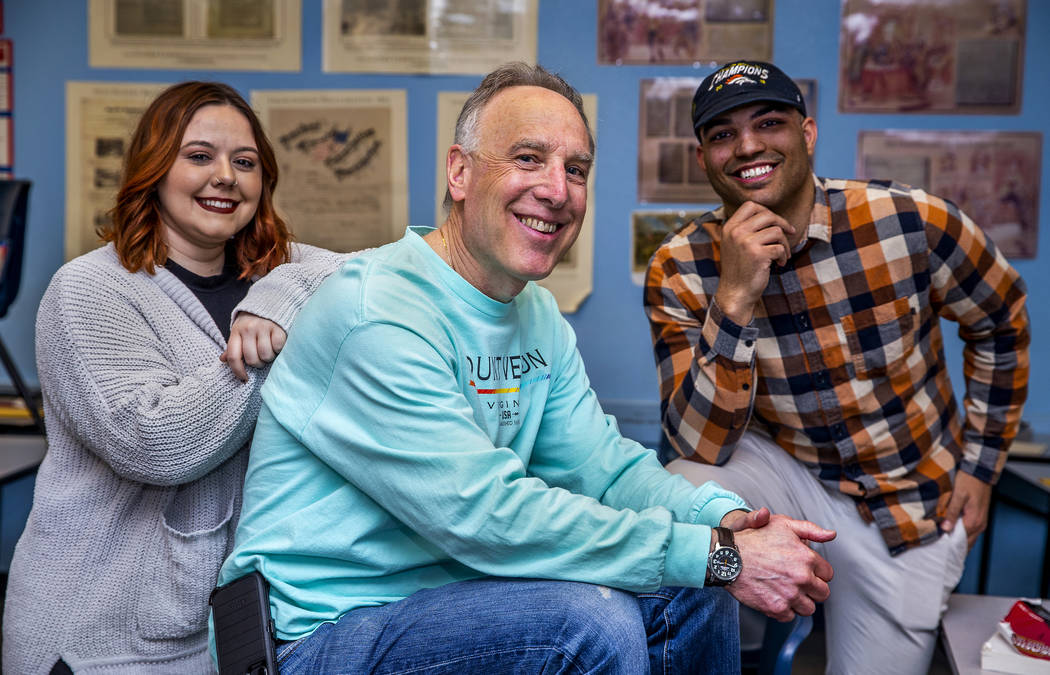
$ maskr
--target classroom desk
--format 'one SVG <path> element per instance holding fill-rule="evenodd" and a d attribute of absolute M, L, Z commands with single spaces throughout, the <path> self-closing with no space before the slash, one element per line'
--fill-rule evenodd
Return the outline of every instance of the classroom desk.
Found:
<path fill-rule="evenodd" d="M 42 460 L 46 451 L 46 439 L 39 435 L 30 435 L 13 434 L 9 435 L 0 435 L 0 486 L 30 473 L 35 470 Z"/>
<path fill-rule="evenodd" d="M 28 435 L 22 434 L 0 434 L 0 487 L 8 483 L 31 473 L 37 469 L 45 454 L 47 446 L 45 437 L 35 434 Z M 0 493 L 0 505 L 2 505 L 2 493 Z M 2 520 L 0 520 L 0 527 L 2 527 Z M 6 574 L 6 571 L 0 573 Z"/>
<path fill-rule="evenodd" d="M 997 624 L 1005 615 L 1017 598 L 1012 597 L 954 594 L 949 598 L 948 609 L 941 621 L 941 640 L 954 675 L 974 675 L 993 672 L 980 669 L 981 647 L 992 636 Z"/>
<path fill-rule="evenodd" d="M 1042 557 L 1042 572 L 1038 594 L 1041 598 L 1050 596 L 1050 535 L 1050 486 L 1040 479 L 1050 479 L 1050 462 L 1010 459 L 1006 464 L 999 481 L 993 489 L 989 511 L 987 528 L 984 534 L 978 581 L 978 589 L 981 594 L 987 593 L 993 534 L 996 516 L 997 505 L 1003 503 L 1040 517 L 1046 522 L 1046 535 Z"/>

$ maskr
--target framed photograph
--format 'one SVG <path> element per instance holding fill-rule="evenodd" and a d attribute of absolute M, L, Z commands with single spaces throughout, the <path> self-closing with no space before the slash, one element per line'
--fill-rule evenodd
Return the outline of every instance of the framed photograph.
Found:
<path fill-rule="evenodd" d="M 891 130 L 859 132 L 857 176 L 869 179 L 890 179 L 921 188 L 939 197 L 951 200 L 979 225 L 1007 258 L 1035 259 L 1038 236 L 1038 212 L 1042 149 L 1042 134 L 1037 132 Z"/>
<path fill-rule="evenodd" d="M 631 250 L 630 272 L 633 283 L 640 286 L 644 286 L 644 279 L 648 264 L 653 254 L 667 236 L 703 214 L 706 210 L 654 210 L 650 211 L 634 211 L 631 215 Z"/>
<path fill-rule="evenodd" d="M 509 61 L 536 62 L 538 0 L 324 0 L 322 63 L 325 72 L 346 72 L 484 74 Z"/>
<path fill-rule="evenodd" d="M 999 114 L 1018 113 L 1020 107 L 1027 0 L 941 0 L 937 2 L 909 2 L 877 0 L 844 0 L 840 44 L 839 111 L 846 112 L 978 113 Z"/>
<path fill-rule="evenodd" d="M 113 208 L 119 186 L 125 148 L 142 114 L 155 97 L 168 85 L 158 84 L 103 82 L 66 82 L 66 183 L 65 260 L 69 260 L 97 248 L 101 243 L 95 230 L 109 221 L 108 211 Z"/>
<path fill-rule="evenodd" d="M 680 64 L 719 63 L 733 59 L 771 60 L 774 0 L 599 0 L 598 23 L 598 64 Z"/>
<path fill-rule="evenodd" d="M 88 0 L 89 60 L 91 67 L 166 69 L 240 70 L 251 71 L 300 71 L 301 38 L 300 34 L 301 0 Z"/>

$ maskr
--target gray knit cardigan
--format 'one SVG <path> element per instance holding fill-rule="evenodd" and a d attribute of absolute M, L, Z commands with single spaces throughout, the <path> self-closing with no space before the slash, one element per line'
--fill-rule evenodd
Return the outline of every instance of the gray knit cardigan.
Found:
<path fill-rule="evenodd" d="M 232 546 L 251 434 L 260 404 L 259 390 L 268 369 L 249 369 L 250 380 L 242 384 L 219 358 L 226 344 L 217 326 L 191 291 L 166 269 L 131 274 L 121 266 L 111 244 L 67 263 L 54 276 L 42 300 L 36 322 L 37 367 L 43 394 L 49 449 L 38 471 L 32 509 L 11 565 L 3 623 L 3 673 L 21 674 L 46 673 L 60 657 L 78 673 L 210 673 L 214 670 L 207 650 L 207 600 L 222 562 Z M 292 260 L 255 282 L 238 309 L 271 319 L 286 329 L 311 293 L 350 256 L 294 244 Z"/>

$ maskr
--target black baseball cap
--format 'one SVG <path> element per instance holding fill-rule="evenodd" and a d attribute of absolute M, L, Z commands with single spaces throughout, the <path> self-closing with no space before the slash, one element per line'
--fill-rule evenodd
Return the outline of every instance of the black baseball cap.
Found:
<path fill-rule="evenodd" d="M 798 109 L 805 117 L 806 109 L 801 92 L 794 81 L 773 64 L 759 61 L 734 61 L 723 65 L 703 80 L 693 97 L 692 116 L 694 131 L 699 140 L 703 126 L 713 118 L 731 109 L 754 102 L 767 101 L 783 103 Z"/>

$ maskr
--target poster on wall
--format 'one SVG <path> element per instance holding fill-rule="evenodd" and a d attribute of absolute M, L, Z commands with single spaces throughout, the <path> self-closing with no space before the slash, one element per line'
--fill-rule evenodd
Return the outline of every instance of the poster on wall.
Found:
<path fill-rule="evenodd" d="M 382 245 L 401 238 L 407 223 L 407 152 L 406 145 L 405 90 L 273 90 L 252 92 L 251 101 L 275 149 L 281 178 L 274 202 L 298 241 L 344 252 Z"/>
<path fill-rule="evenodd" d="M 1042 134 L 1038 132 L 892 130 L 888 131 L 861 131 L 858 138 L 857 172 L 860 177 L 871 179 L 892 179 L 918 187 L 955 203 L 991 238 L 1004 255 L 1011 258 L 1035 258 L 1038 229 L 1039 184 L 1041 180 Z"/>
<path fill-rule="evenodd" d="M 592 168 L 588 180 L 587 191 L 588 207 L 578 239 L 548 277 L 536 283 L 550 290 L 557 300 L 560 311 L 564 313 L 574 313 L 593 290 L 593 265 L 595 200 L 594 191 L 596 173 Z M 435 226 L 440 226 L 446 219 L 447 213 L 444 207 L 444 199 L 447 189 L 446 167 L 447 151 L 453 143 L 456 119 L 471 92 L 438 92 L 438 106 L 435 187 Z M 598 102 L 595 94 L 582 94 L 585 113 L 595 133 Z"/>
<path fill-rule="evenodd" d="M 840 44 L 839 110 L 843 112 L 959 113 L 1016 114 L 1020 110 L 1027 0 L 943 0 L 936 2 L 918 2 L 914 0 L 844 0 Z"/>
<path fill-rule="evenodd" d="M 139 118 L 152 101 L 168 84 L 68 82 L 66 86 L 66 185 L 65 260 L 69 260 L 100 246 L 95 229 L 109 222 L 108 212 L 114 205 L 120 182 L 124 153 Z"/>
<path fill-rule="evenodd" d="M 696 157 L 697 140 L 692 125 L 691 108 L 693 95 L 703 78 L 652 78 L 640 82 L 638 146 L 638 201 L 646 202 L 720 203 Z M 814 117 L 816 108 L 816 80 L 795 80 L 803 94 L 808 114 Z"/>
<path fill-rule="evenodd" d="M 190 70 L 299 71 L 301 66 L 300 0 L 89 0 L 89 61 L 91 67 L 136 68 Z"/>
<path fill-rule="evenodd" d="M 13 129 L 13 54 L 12 41 L 8 39 L 0 39 L 0 178 L 5 179 L 13 178 L 13 142 L 14 138 Z"/>
<path fill-rule="evenodd" d="M 774 10 L 774 0 L 599 0 L 598 17 L 598 64 L 697 64 L 705 62 L 715 64 L 734 59 L 771 60 Z"/>
<path fill-rule="evenodd" d="M 509 61 L 536 62 L 537 26 L 537 0 L 324 0 L 322 67 L 325 72 L 427 73 L 436 74 L 484 74 Z"/>
<path fill-rule="evenodd" d="M 631 215 L 631 253 L 630 270 L 632 282 L 639 286 L 644 286 L 646 273 L 649 261 L 656 250 L 666 237 L 701 215 L 707 210 L 653 210 L 651 211 L 634 211 Z"/>

